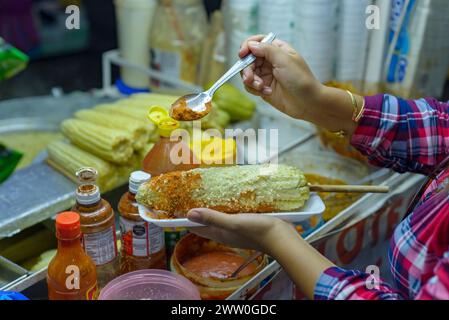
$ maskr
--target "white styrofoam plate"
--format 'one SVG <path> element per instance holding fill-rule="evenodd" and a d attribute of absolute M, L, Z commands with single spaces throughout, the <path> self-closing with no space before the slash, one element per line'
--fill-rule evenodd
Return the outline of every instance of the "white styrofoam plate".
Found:
<path fill-rule="evenodd" d="M 325 210 L 325 206 L 321 198 L 316 194 L 312 193 L 309 199 L 301 210 L 300 212 L 292 212 L 270 213 L 266 213 L 265 215 L 273 216 L 285 221 L 290 222 L 297 223 L 308 219 L 313 216 L 322 214 Z M 151 210 L 144 205 L 138 204 L 139 213 L 142 218 L 146 221 L 161 227 L 194 227 L 203 226 L 197 223 L 192 222 L 186 218 L 170 219 L 153 219 L 149 213 Z"/>

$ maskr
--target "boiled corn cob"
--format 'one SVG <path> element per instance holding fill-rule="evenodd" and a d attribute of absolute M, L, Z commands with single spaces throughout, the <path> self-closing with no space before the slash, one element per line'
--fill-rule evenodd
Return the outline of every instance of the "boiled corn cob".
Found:
<path fill-rule="evenodd" d="M 243 93 L 239 89 L 228 83 L 222 86 L 214 95 L 213 102 L 217 104 L 219 108 L 227 112 L 230 116 L 232 121 L 236 121 L 249 120 L 253 115 L 256 108 L 255 102 L 250 99 Z"/>
<path fill-rule="evenodd" d="M 309 189 L 303 173 L 298 168 L 282 165 L 256 165 L 252 166 L 239 166 L 195 169 L 188 171 L 167 173 L 154 178 L 140 187 L 137 196 L 137 201 L 156 211 L 162 211 L 164 217 L 184 216 L 191 208 L 205 207 L 228 213 L 261 213 L 291 211 L 301 208 L 309 197 Z"/>
<path fill-rule="evenodd" d="M 111 164 L 71 144 L 61 141 L 56 141 L 49 144 L 47 148 L 49 158 L 48 160 L 49 164 L 72 180 L 76 180 L 75 173 L 80 167 L 92 167 L 98 169 L 98 174 L 97 183 L 102 191 L 107 191 L 112 189 L 117 186 L 117 177 L 116 168 Z"/>
<path fill-rule="evenodd" d="M 81 110 L 75 113 L 76 118 L 98 124 L 109 128 L 127 131 L 131 134 L 134 148 L 136 150 L 142 149 L 149 141 L 150 134 L 154 129 L 154 125 L 146 121 L 137 119 L 132 117 L 98 111 L 99 110 L 94 110 L 84 109 L 86 110 Z"/>
<path fill-rule="evenodd" d="M 61 125 L 61 129 L 63 133 L 72 143 L 89 152 L 105 160 L 120 164 L 124 164 L 129 161 L 133 153 L 132 138 L 129 132 L 121 130 L 115 130 L 86 121 L 75 119 L 67 119 Z"/>
<path fill-rule="evenodd" d="M 147 118 L 147 114 L 148 110 L 143 110 L 136 108 L 129 108 L 123 105 L 117 104 L 101 104 L 103 105 L 98 105 L 94 107 L 94 110 L 113 113 L 134 118 L 138 120 L 146 120 Z"/>

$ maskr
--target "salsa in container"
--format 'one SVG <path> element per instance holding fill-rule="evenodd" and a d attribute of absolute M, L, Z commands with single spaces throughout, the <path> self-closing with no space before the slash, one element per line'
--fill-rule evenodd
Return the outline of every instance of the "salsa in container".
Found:
<path fill-rule="evenodd" d="M 244 269 L 234 278 L 231 277 L 232 273 L 249 257 L 255 252 L 251 250 L 247 250 L 231 248 L 208 239 L 202 238 L 193 234 L 186 234 L 177 244 L 171 259 L 171 267 L 172 271 L 182 275 L 191 281 L 198 287 L 202 299 L 209 300 L 218 300 L 225 299 L 263 269 L 267 264 L 267 257 L 264 255 L 260 257 L 254 262 Z M 255 291 L 257 287 L 252 288 Z"/>

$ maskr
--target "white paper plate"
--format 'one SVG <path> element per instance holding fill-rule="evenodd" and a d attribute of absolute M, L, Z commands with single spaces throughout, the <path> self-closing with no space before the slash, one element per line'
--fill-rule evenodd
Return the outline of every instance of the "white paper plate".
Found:
<path fill-rule="evenodd" d="M 297 223 L 308 219 L 313 216 L 322 214 L 325 210 L 325 206 L 321 198 L 316 194 L 312 193 L 310 197 L 305 206 L 301 210 L 303 211 L 297 212 L 269 213 L 264 214 L 266 215 L 273 216 L 285 221 Z M 177 228 L 175 227 L 197 227 L 202 225 L 192 222 L 186 218 L 172 219 L 156 219 L 152 218 L 149 214 L 150 209 L 143 205 L 138 204 L 139 213 L 143 220 L 161 227 Z"/>

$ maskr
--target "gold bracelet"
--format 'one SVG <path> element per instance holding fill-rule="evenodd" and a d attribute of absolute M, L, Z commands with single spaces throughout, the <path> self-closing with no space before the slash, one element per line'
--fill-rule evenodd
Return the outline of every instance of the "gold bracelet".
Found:
<path fill-rule="evenodd" d="M 355 121 L 357 123 L 359 122 L 363 115 L 364 109 L 365 111 L 366 103 L 365 98 L 363 98 L 363 103 L 358 115 L 356 116 Z"/>
<path fill-rule="evenodd" d="M 358 122 L 360 119 L 363 113 L 365 106 L 365 101 L 364 99 L 363 104 L 359 111 L 357 100 L 354 96 L 352 92 L 348 90 L 345 91 L 348 93 L 349 97 L 350 96 L 353 107 L 353 112 L 352 119 L 354 122 Z M 348 135 L 347 134 L 345 131 L 341 130 L 342 131 L 334 132 L 332 133 L 342 138 Z"/>
<path fill-rule="evenodd" d="M 356 99 L 353 94 L 353 93 L 348 90 L 345 91 L 348 93 L 349 97 L 350 96 L 353 107 L 353 112 L 352 119 L 354 122 L 356 118 L 359 110 L 358 109 L 358 104 Z"/>

